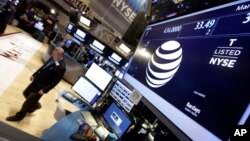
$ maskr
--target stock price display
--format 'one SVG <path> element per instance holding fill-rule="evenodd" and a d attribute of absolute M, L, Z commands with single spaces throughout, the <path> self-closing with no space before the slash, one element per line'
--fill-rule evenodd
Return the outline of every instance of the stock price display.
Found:
<path fill-rule="evenodd" d="M 140 89 L 140 93 L 147 93 L 143 95 L 168 118 L 190 137 L 194 140 L 199 140 L 196 135 L 192 135 L 189 131 L 189 127 L 184 127 L 174 118 L 171 119 L 172 114 L 165 110 L 173 107 L 168 104 L 169 103 L 174 107 L 171 112 L 176 114 L 180 114 L 174 110 L 177 109 L 196 122 L 192 123 L 194 127 L 198 124 L 196 131 L 203 135 L 211 133 L 220 139 L 228 141 L 231 125 L 237 125 L 242 118 L 249 103 L 250 96 L 249 83 L 250 77 L 249 73 L 250 69 L 249 65 L 250 47 L 250 0 L 243 0 L 230 3 L 202 11 L 197 12 L 152 24 L 147 27 L 139 44 L 129 68 L 128 73 L 132 77 L 124 77 L 134 85 L 141 83 L 148 89 Z M 158 95 L 164 102 L 159 102 L 151 98 L 154 94 Z M 206 139 L 214 140 L 218 140 L 210 134 Z M 181 119 L 189 121 L 184 115 Z"/>

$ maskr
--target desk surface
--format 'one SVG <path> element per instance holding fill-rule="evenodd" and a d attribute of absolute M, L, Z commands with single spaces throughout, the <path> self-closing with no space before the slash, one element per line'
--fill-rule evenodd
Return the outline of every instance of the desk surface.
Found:
<path fill-rule="evenodd" d="M 61 119 L 46 131 L 44 133 L 41 138 L 46 141 L 73 141 L 70 138 L 71 135 L 77 131 L 79 127 L 79 122 L 78 124 L 77 119 L 81 118 L 81 111 L 77 111 L 73 113 L 72 113 L 67 116 L 66 116 Z"/>

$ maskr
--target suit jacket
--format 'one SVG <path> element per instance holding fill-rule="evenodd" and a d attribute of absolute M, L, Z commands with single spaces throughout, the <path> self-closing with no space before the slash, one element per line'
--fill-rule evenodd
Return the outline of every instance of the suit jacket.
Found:
<path fill-rule="evenodd" d="M 62 79 L 66 69 L 64 60 L 58 61 L 58 63 L 55 63 L 55 62 L 47 67 L 44 67 L 53 59 L 49 59 L 45 64 L 36 71 L 33 75 L 34 79 L 32 83 L 34 84 L 32 85 L 36 87 L 34 88 L 39 91 L 39 90 L 43 90 L 44 93 L 46 93 L 48 92 L 59 83 L 61 79 Z"/>

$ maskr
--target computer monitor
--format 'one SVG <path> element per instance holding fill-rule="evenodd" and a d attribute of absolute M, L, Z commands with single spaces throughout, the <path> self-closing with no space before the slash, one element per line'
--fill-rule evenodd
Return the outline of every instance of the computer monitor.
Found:
<path fill-rule="evenodd" d="M 101 92 L 97 89 L 99 88 L 97 88 L 86 79 L 84 77 L 80 77 L 77 81 L 73 86 L 72 89 L 80 96 L 84 99 L 90 104 L 92 105 L 94 104 L 101 94 Z"/>
<path fill-rule="evenodd" d="M 86 35 L 87 34 L 80 29 L 77 29 L 75 33 L 74 32 L 74 37 L 79 40 L 82 41 L 84 41 L 84 39 Z"/>
<path fill-rule="evenodd" d="M 117 80 L 110 92 L 110 96 L 114 98 L 117 103 L 124 109 L 128 112 L 130 112 L 134 105 L 134 104 L 130 97 L 131 97 L 132 92 L 126 85 L 121 82 L 122 81 Z"/>
<path fill-rule="evenodd" d="M 64 46 L 68 48 L 70 47 L 73 41 L 72 39 L 68 39 L 67 41 L 66 39 Z"/>
<path fill-rule="evenodd" d="M 70 33 L 71 33 L 74 26 L 72 23 L 69 23 L 66 29 L 67 32 Z"/>
<path fill-rule="evenodd" d="M 103 91 L 107 86 L 111 80 L 112 78 L 112 76 L 103 69 L 96 64 L 94 63 L 92 63 L 92 64 L 88 70 L 85 75 L 90 81 Z"/>
<path fill-rule="evenodd" d="M 111 61 L 116 64 L 119 65 L 122 59 L 118 54 L 114 53 L 112 53 L 111 56 L 108 57 L 110 61 Z"/>
<path fill-rule="evenodd" d="M 103 116 L 103 117 L 108 124 L 112 129 L 119 139 L 120 139 L 127 130 L 130 126 L 132 122 L 131 121 L 129 117 L 114 103 L 113 102 L 105 112 Z"/>
<path fill-rule="evenodd" d="M 117 77 L 120 75 L 121 71 L 120 70 L 116 70 L 115 75 Z"/>
<path fill-rule="evenodd" d="M 96 40 L 94 40 L 93 43 L 90 44 L 90 47 L 94 49 L 96 51 L 101 54 L 103 54 L 103 51 L 105 47 L 105 45 L 104 45 L 98 41 Z"/>
<path fill-rule="evenodd" d="M 43 31 L 44 27 L 43 26 L 43 22 L 39 22 L 41 21 L 37 22 L 34 26 L 34 28 L 38 29 L 39 31 Z"/>

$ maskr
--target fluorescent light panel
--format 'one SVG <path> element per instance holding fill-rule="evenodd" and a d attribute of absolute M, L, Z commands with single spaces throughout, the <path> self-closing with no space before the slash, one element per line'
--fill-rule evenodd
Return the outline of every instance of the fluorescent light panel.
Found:
<path fill-rule="evenodd" d="M 80 18 L 80 22 L 86 25 L 86 26 L 90 26 L 91 21 L 88 19 L 82 16 Z"/>

